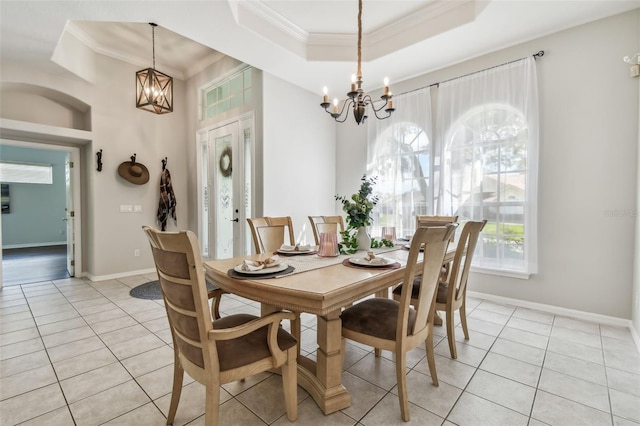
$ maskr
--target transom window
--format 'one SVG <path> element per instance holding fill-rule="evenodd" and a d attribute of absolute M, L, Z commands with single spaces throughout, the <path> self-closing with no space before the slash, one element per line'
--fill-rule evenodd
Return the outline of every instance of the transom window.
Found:
<path fill-rule="evenodd" d="M 208 119 L 251 102 L 252 92 L 252 88 L 251 67 L 247 67 L 210 87 L 205 89 L 202 97 L 203 101 L 203 119 Z"/>

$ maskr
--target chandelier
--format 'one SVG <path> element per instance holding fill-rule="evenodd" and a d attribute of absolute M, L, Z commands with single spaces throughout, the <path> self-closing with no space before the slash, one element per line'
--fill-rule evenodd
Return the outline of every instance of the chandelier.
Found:
<path fill-rule="evenodd" d="M 161 114 L 173 112 L 173 78 L 155 69 L 155 27 L 158 25 L 154 23 L 149 23 L 152 29 L 153 63 L 153 67 L 144 69 L 136 72 L 136 107 L 156 114 Z"/>
<path fill-rule="evenodd" d="M 320 105 L 334 118 L 336 122 L 344 122 L 348 116 L 349 112 L 349 108 L 352 108 L 355 121 L 359 125 L 367 120 L 367 108 L 370 107 L 376 118 L 381 119 L 389 118 L 395 109 L 393 107 L 392 94 L 389 89 L 389 82 L 388 78 L 384 78 L 384 91 L 381 99 L 385 102 L 378 108 L 375 107 L 374 102 L 369 94 L 366 94 L 362 88 L 361 55 L 362 23 L 362 0 L 358 0 L 358 30 L 357 53 L 357 74 L 352 75 L 351 89 L 347 94 L 348 99 L 344 100 L 340 111 L 338 98 L 334 98 L 332 111 L 328 110 L 330 106 L 327 87 L 323 87 L 323 101 Z M 381 114 L 383 108 L 386 115 Z"/>

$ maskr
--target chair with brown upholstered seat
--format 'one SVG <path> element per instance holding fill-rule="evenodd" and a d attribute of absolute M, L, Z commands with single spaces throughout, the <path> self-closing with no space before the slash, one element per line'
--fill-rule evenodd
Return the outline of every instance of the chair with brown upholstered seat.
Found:
<path fill-rule="evenodd" d="M 315 245 L 319 245 L 319 235 L 322 233 L 334 233 L 338 234 L 338 241 L 342 240 L 341 236 L 337 233 L 344 231 L 344 221 L 342 216 L 308 216 L 310 223 L 311 223 L 315 241 Z"/>
<path fill-rule="evenodd" d="M 256 253 L 262 253 L 273 252 L 280 248 L 285 242 L 285 236 L 288 235 L 288 240 L 287 244 L 295 245 L 294 231 L 291 217 L 287 216 L 283 217 L 275 217 L 247 218 L 251 231 Z"/>
<path fill-rule="evenodd" d="M 434 300 L 441 267 L 451 234 L 454 229 L 452 225 L 444 227 L 419 228 L 413 237 L 408 257 L 404 278 L 404 282 L 414 282 L 414 278 L 419 274 L 421 278 L 419 282 L 417 303 L 411 307 L 411 288 L 405 286 L 399 301 L 385 298 L 371 298 L 358 303 L 344 310 L 341 316 L 343 337 L 377 348 L 394 352 L 396 363 L 396 374 L 402 419 L 406 422 L 410 419 L 406 380 L 406 352 L 425 342 L 428 363 L 433 385 L 438 385 L 433 348 L 433 330 Z M 424 244 L 424 253 L 422 266 L 418 267 L 421 248 Z"/>
<path fill-rule="evenodd" d="M 172 424 L 178 408 L 182 387 L 184 371 L 206 388 L 205 425 L 218 425 L 220 385 L 276 368 L 281 368 L 287 416 L 291 422 L 297 419 L 297 340 L 280 327 L 281 320 L 293 318 L 293 313 L 278 312 L 261 318 L 246 314 L 231 315 L 212 322 L 208 311 L 207 296 L 203 267 L 196 235 L 189 231 L 177 232 L 161 232 L 146 226 L 143 228 L 149 239 L 161 287 L 172 335 L 174 351 L 174 371 L 172 395 L 166 424 Z"/>
<path fill-rule="evenodd" d="M 487 221 L 470 221 L 465 224 L 461 232 L 450 271 L 445 281 L 440 281 L 436 297 L 435 310 L 444 311 L 447 335 L 451 357 L 457 359 L 457 354 L 455 340 L 454 312 L 459 309 L 462 329 L 466 340 L 469 339 L 466 317 L 466 291 L 469 272 L 478 238 Z M 414 303 L 419 287 L 414 283 L 412 290 L 412 303 Z M 401 285 L 393 290 L 394 298 L 400 297 L 402 290 Z"/>

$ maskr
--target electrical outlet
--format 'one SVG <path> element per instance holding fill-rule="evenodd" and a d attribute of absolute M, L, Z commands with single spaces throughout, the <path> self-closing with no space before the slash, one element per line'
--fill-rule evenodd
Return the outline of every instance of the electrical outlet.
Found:
<path fill-rule="evenodd" d="M 139 249 L 135 249 L 134 251 L 134 255 L 135 257 L 139 257 L 140 255 L 140 251 Z"/>

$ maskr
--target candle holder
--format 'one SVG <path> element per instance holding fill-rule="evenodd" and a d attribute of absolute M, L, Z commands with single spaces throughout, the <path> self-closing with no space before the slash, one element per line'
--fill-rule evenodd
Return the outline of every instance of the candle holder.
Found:
<path fill-rule="evenodd" d="M 339 255 L 338 241 L 336 233 L 320 233 L 319 238 L 319 243 L 318 256 L 325 257 L 335 257 Z"/>
<path fill-rule="evenodd" d="M 395 242 L 396 238 L 396 230 L 394 226 L 384 226 L 386 227 L 382 227 L 382 238 L 390 241 Z"/>

